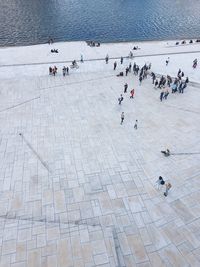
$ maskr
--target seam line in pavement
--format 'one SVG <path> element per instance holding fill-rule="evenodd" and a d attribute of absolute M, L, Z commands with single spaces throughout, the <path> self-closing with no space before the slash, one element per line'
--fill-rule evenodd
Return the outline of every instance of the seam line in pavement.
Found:
<path fill-rule="evenodd" d="M 58 64 L 61 63 L 70 63 L 73 61 L 71 60 L 67 60 L 65 61 L 57 61 L 45 62 L 27 63 L 12 64 L 8 64 L 0 65 L 0 68 L 7 67 L 18 67 L 23 66 L 40 65 Z M 152 54 L 140 55 L 136 55 L 131 58 L 127 56 L 123 57 L 124 58 L 128 58 L 133 59 L 139 57 L 147 57 L 158 56 L 165 55 L 182 54 L 186 54 L 199 53 L 200 51 L 188 51 L 184 52 L 174 52 L 164 53 Z M 96 58 L 92 59 L 88 59 L 84 60 L 84 62 L 95 61 L 103 61 L 106 59 L 104 58 Z M 119 59 L 122 57 L 109 57 L 109 59 Z M 80 60 L 76 60 L 77 62 L 81 62 Z"/>

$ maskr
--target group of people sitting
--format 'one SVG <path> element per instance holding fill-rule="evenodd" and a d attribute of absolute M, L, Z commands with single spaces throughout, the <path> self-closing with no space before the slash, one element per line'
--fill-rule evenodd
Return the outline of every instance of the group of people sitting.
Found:
<path fill-rule="evenodd" d="M 58 53 L 58 49 L 51 49 L 51 53 Z"/>
<path fill-rule="evenodd" d="M 53 39 L 51 38 L 49 38 L 48 42 L 49 46 L 51 44 L 53 44 Z"/>
<path fill-rule="evenodd" d="M 169 154 L 171 154 L 169 149 L 166 149 L 166 151 L 161 151 L 161 153 L 165 154 L 163 155 L 167 157 L 171 155 Z"/>
<path fill-rule="evenodd" d="M 188 43 L 184 40 L 180 42 L 177 41 L 175 44 L 177 45 L 181 44 L 185 44 Z M 198 39 L 195 41 L 193 41 L 192 38 L 189 42 L 189 44 L 191 44 L 195 42 L 197 43 L 200 42 L 200 39 Z"/>
<path fill-rule="evenodd" d="M 133 49 L 134 50 L 136 50 L 141 49 L 137 46 L 134 46 Z"/>
<path fill-rule="evenodd" d="M 100 47 L 100 43 L 98 42 L 91 41 L 87 41 L 87 45 L 91 47 Z"/>

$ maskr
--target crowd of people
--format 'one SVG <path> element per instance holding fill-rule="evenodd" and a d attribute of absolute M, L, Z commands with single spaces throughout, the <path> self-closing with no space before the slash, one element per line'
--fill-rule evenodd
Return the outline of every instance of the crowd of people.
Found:
<path fill-rule="evenodd" d="M 159 79 L 154 72 L 151 72 L 152 82 L 154 85 L 155 90 L 157 88 L 161 89 L 160 95 L 160 99 L 161 103 L 164 99 L 166 100 L 170 92 L 169 91 L 171 88 L 171 93 L 174 94 L 177 92 L 181 93 L 183 94 L 185 89 L 187 86 L 189 82 L 189 78 L 187 76 L 184 81 L 184 72 L 179 69 L 177 75 L 178 76 L 173 79 L 170 75 L 167 75 L 166 78 L 163 74 L 160 78 L 160 81 Z"/>
<path fill-rule="evenodd" d="M 116 75 L 117 77 L 130 75 L 131 73 L 135 76 L 137 76 L 139 81 L 140 86 L 145 78 L 151 77 L 153 86 L 156 89 L 160 89 L 160 101 L 167 100 L 169 94 L 177 94 L 175 93 L 183 94 L 185 89 L 187 88 L 189 82 L 189 78 L 185 76 L 184 72 L 180 68 L 178 71 L 176 77 L 172 77 L 169 75 L 161 75 L 157 74 L 151 70 L 151 63 L 145 63 L 142 67 L 135 63 L 129 60 L 128 64 L 122 65 L 124 62 L 124 57 L 121 56 L 119 59 L 119 63 L 115 60 L 113 63 L 113 72 L 118 68 L 118 64 L 121 64 L 120 70 L 119 74 Z M 130 92 L 129 99 L 134 99 L 135 95 L 135 90 L 132 86 L 129 90 L 129 86 L 127 82 L 124 82 L 123 90 L 118 99 L 118 103 L 121 107 L 123 102 L 128 91 Z M 164 196 L 167 196 L 169 191 L 171 187 L 171 183 L 166 183 L 161 176 L 160 176 L 156 183 L 159 190 L 165 184 L 165 189 Z M 68 67 L 64 66 L 62 69 L 63 76 L 69 75 L 69 68 L 78 68 L 77 60 L 73 60 L 71 65 Z M 56 76 L 58 69 L 55 65 L 54 67 L 49 67 L 49 75 Z M 121 113 L 120 122 L 121 126 L 124 122 L 125 118 L 125 112 L 123 110 Z M 138 128 L 138 118 L 133 123 L 133 127 L 136 131 Z M 161 151 L 166 157 L 171 155 L 169 149 L 165 151 Z M 198 63 L 197 59 L 194 59 L 192 67 L 195 69 Z M 165 62 L 166 68 L 170 63 L 170 58 L 168 57 Z M 105 58 L 105 63 L 108 64 L 109 62 L 109 55 L 107 54 Z M 79 62 L 83 63 L 83 55 L 81 55 Z M 132 58 L 132 54 L 125 58 Z M 135 47 L 134 47 L 133 50 L 140 49 Z M 90 45 L 95 45 L 91 43 Z"/>

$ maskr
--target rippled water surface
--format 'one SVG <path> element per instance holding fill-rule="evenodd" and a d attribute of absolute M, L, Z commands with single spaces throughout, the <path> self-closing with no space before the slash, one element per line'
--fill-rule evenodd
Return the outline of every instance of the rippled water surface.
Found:
<path fill-rule="evenodd" d="M 167 39 L 200 37 L 200 0 L 103 0 L 0 0 L 0 45 L 13 45 L 43 43 L 47 41 L 50 35 L 57 41 L 72 40 L 97 40 L 102 42 L 115 41 L 142 40 L 163 39 Z"/>

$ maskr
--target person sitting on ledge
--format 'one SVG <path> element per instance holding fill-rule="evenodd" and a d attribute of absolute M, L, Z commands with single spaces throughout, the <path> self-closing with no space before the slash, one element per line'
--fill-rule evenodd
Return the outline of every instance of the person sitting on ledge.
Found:
<path fill-rule="evenodd" d="M 133 49 L 134 50 L 136 50 L 141 49 L 137 46 L 134 46 Z"/>
<path fill-rule="evenodd" d="M 161 151 L 161 153 L 163 153 L 166 157 L 170 156 L 170 150 L 168 149 L 165 150 L 167 151 Z"/>
<path fill-rule="evenodd" d="M 76 66 L 77 65 L 76 60 L 73 60 L 72 63 L 73 66 Z"/>

